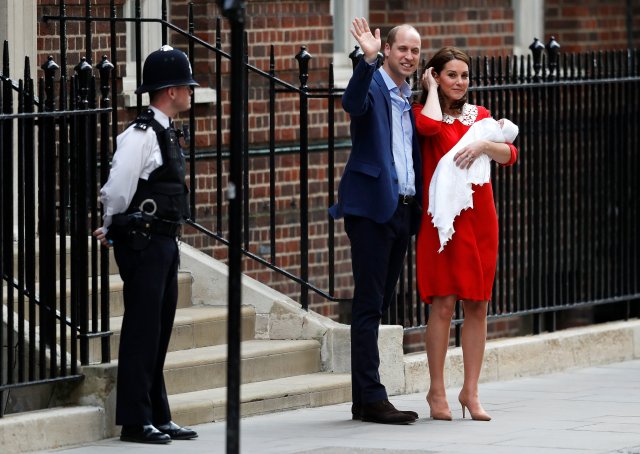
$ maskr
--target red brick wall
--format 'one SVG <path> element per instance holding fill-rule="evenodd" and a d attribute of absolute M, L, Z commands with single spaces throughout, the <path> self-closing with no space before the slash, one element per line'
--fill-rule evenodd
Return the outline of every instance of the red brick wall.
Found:
<path fill-rule="evenodd" d="M 544 11 L 546 40 L 554 35 L 562 47 L 562 52 L 582 52 L 596 50 L 625 49 L 628 47 L 627 28 L 627 0 L 609 0 L 605 2 L 600 0 L 545 0 L 545 7 Z M 637 48 L 640 44 L 640 4 L 637 0 L 633 2 L 633 46 Z"/>
<path fill-rule="evenodd" d="M 505 55 L 511 53 L 514 41 L 513 36 L 514 24 L 511 0 L 398 0 L 394 1 L 370 0 L 370 21 L 372 26 L 380 28 L 383 37 L 392 26 L 407 23 L 414 25 L 421 35 L 423 55 L 428 58 L 443 46 L 456 46 L 465 50 L 471 55 Z"/>
<path fill-rule="evenodd" d="M 514 26 L 511 0 L 370 0 L 370 23 L 381 28 L 383 37 L 391 26 L 406 22 L 414 24 L 422 35 L 423 54 L 426 59 L 444 45 L 458 45 L 473 55 L 505 55 L 512 51 Z M 328 66 L 332 57 L 332 20 L 329 0 L 296 0 L 280 1 L 252 0 L 247 2 L 246 21 L 249 63 L 269 72 L 269 50 L 273 44 L 276 58 L 275 66 L 277 77 L 299 87 L 296 54 L 304 44 L 313 57 L 310 63 L 308 84 L 312 89 L 326 86 Z M 276 102 L 276 138 L 278 146 L 291 146 L 294 152 L 277 154 L 277 264 L 296 274 L 299 269 L 299 165 L 296 150 L 299 134 L 299 95 L 279 93 Z M 626 43 L 625 0 L 598 1 L 594 0 L 546 0 L 545 29 L 548 35 L 554 34 L 562 45 L 563 52 L 609 47 L 624 47 Z M 310 280 L 321 289 L 328 289 L 326 232 L 328 228 L 326 174 L 326 152 L 310 152 Z M 268 242 L 268 188 L 267 157 L 253 157 L 250 164 L 250 222 L 251 252 L 258 253 Z M 214 231 L 216 219 L 216 160 L 208 156 L 197 161 L 197 181 L 192 184 L 198 195 L 197 220 Z M 250 95 L 249 144 L 252 149 L 264 147 L 268 140 L 268 122 L 267 81 L 252 73 L 249 78 Z M 336 242 L 336 284 L 338 297 L 350 297 L 352 286 L 348 245 L 341 222 L 335 224 Z M 210 155 L 216 145 L 215 105 L 196 105 L 196 151 Z M 215 1 L 195 0 L 194 4 L 195 28 L 198 37 L 210 43 L 215 44 L 215 19 L 219 12 Z M 38 65 L 42 64 L 50 53 L 59 62 L 58 22 L 40 22 L 38 26 Z M 244 260 L 246 273 L 295 298 L 299 293 L 299 287 L 251 260 Z M 66 74 L 71 74 L 85 50 L 84 22 L 69 22 L 67 26 L 69 58 Z M 326 144 L 326 100 L 310 100 L 310 139 L 313 144 Z M 215 87 L 215 71 L 213 52 L 196 46 L 194 73 L 201 86 Z M 224 113 L 221 123 L 225 151 L 228 142 L 230 85 L 227 61 L 222 68 L 222 90 L 217 93 Z M 103 53 L 109 55 L 108 22 L 92 24 L 93 64 L 97 63 Z M 222 260 L 227 256 L 225 248 L 192 231 L 186 231 L 184 240 Z M 328 302 L 311 293 L 312 309 L 338 319 L 344 305 Z M 187 0 L 172 0 L 171 21 L 185 30 L 187 26 Z M 118 24 L 118 84 L 124 74 L 125 47 L 124 24 Z M 337 140 L 348 140 L 348 120 L 336 101 Z M 58 0 L 38 0 L 38 16 L 59 14 Z M 110 13 L 108 0 L 93 0 L 92 16 L 108 17 Z M 84 15 L 85 0 L 67 0 L 67 15 Z M 336 187 L 349 151 L 341 148 L 336 154 Z M 229 24 L 222 20 L 222 49 L 229 53 Z M 638 46 L 640 5 L 635 0 L 634 39 Z M 170 44 L 187 51 L 187 41 L 173 32 Z M 135 109 L 127 109 L 121 117 L 121 127 L 135 115 Z M 225 158 L 222 186 L 226 187 L 228 162 Z M 123 0 L 117 0 L 118 17 L 122 17 Z M 226 212 L 223 207 L 223 232 L 227 223 Z M 498 329 L 505 333 L 515 328 L 502 326 Z M 177 121 L 187 121 L 184 115 Z"/>

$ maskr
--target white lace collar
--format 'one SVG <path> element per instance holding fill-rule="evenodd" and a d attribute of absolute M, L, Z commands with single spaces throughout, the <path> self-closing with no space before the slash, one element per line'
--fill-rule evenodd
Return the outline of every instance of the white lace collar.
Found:
<path fill-rule="evenodd" d="M 472 105 L 466 102 L 463 106 L 461 115 L 457 117 L 452 116 L 447 114 L 443 114 L 443 122 L 447 124 L 453 124 L 456 119 L 460 121 L 464 126 L 470 126 L 474 124 L 476 120 L 478 113 L 478 109 L 476 105 Z"/>

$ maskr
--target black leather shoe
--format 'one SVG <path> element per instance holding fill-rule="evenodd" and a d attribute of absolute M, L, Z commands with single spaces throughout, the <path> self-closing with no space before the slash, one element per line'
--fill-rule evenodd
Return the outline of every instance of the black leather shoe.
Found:
<path fill-rule="evenodd" d="M 362 420 L 362 410 L 360 405 L 356 404 L 352 404 L 351 410 L 352 416 L 352 420 Z M 399 410 L 400 412 L 408 415 L 413 417 L 416 421 L 419 417 L 418 413 L 417 413 L 413 411 L 403 411 Z"/>
<path fill-rule="evenodd" d="M 120 440 L 124 441 L 140 443 L 159 444 L 166 444 L 171 442 L 171 437 L 163 433 L 152 425 L 126 425 L 122 427 Z"/>
<path fill-rule="evenodd" d="M 380 401 L 364 404 L 362 406 L 362 421 L 386 424 L 410 424 L 416 421 L 417 417 L 398 410 L 387 400 Z"/>
<path fill-rule="evenodd" d="M 197 432 L 189 428 L 181 427 L 172 421 L 169 421 L 168 423 L 157 426 L 157 429 L 164 434 L 168 435 L 172 440 L 186 440 L 191 439 L 199 437 L 198 436 Z"/>

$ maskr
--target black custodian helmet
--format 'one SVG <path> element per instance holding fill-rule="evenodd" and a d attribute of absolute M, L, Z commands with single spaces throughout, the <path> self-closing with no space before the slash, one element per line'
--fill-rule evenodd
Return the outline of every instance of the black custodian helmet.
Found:
<path fill-rule="evenodd" d="M 135 94 L 141 94 L 147 92 L 151 92 L 169 87 L 186 85 L 193 86 L 200 86 L 193 78 L 190 63 L 186 54 L 179 50 L 174 49 L 168 45 L 164 45 L 159 49 L 149 54 L 144 63 L 142 78 L 142 85 L 136 89 Z"/>

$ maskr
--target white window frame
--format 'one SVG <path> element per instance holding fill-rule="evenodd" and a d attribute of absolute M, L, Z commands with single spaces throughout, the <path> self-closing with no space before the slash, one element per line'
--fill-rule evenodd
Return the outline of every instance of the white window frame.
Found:
<path fill-rule="evenodd" d="M 512 0 L 512 6 L 514 13 L 514 46 L 513 51 L 514 55 L 526 55 L 530 53 L 529 47 L 535 38 L 538 38 L 541 42 L 545 43 L 544 16 L 544 0 Z"/>
<path fill-rule="evenodd" d="M 137 106 L 136 82 L 135 22 L 126 22 L 126 64 L 125 68 L 126 74 L 123 78 L 123 90 L 124 104 L 127 108 Z M 162 24 L 143 22 L 141 26 L 141 52 L 144 57 L 165 44 L 171 45 L 170 41 L 162 44 Z M 141 18 L 161 18 L 162 10 L 162 2 L 158 0 L 141 0 Z M 216 101 L 216 91 L 206 87 L 198 87 L 194 92 L 195 103 L 211 103 Z M 135 18 L 135 0 L 126 0 L 123 5 L 124 17 Z M 142 96 L 142 105 L 149 105 L 149 96 L 145 92 Z M 170 0 L 167 0 L 167 9 L 170 10 Z"/>
<path fill-rule="evenodd" d="M 333 19 L 333 45 L 334 83 L 337 88 L 345 88 L 352 74 L 352 63 L 348 56 L 354 49 L 357 42 L 350 33 L 351 23 L 355 17 L 365 17 L 368 21 L 369 11 L 369 0 L 331 0 L 331 11 Z"/>

